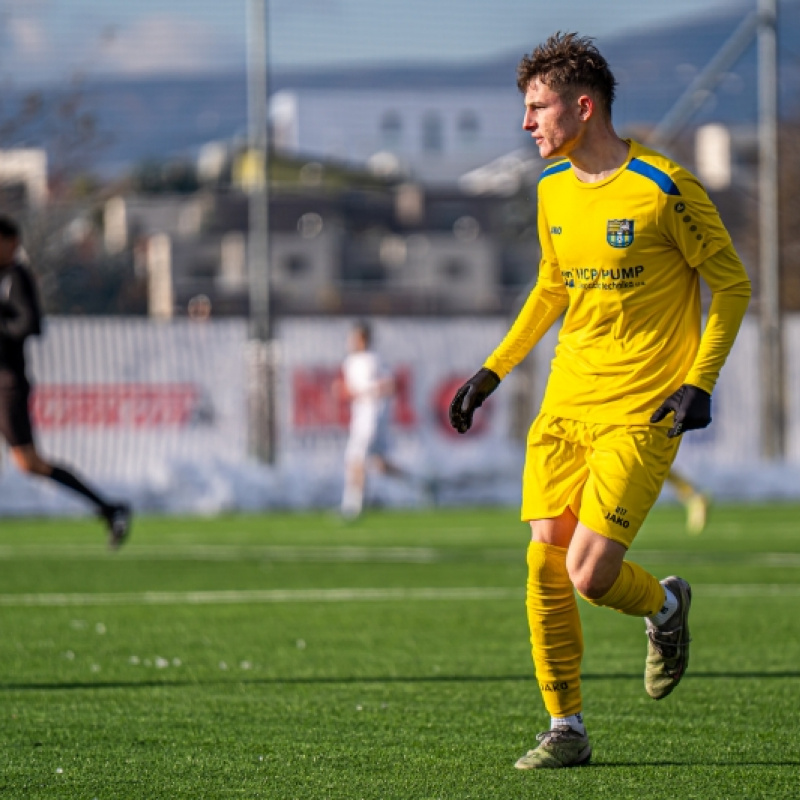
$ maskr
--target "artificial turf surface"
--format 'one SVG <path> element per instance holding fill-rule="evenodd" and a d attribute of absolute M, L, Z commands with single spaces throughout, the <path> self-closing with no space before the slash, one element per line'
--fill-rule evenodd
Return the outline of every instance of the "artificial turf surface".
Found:
<path fill-rule="evenodd" d="M 579 770 L 519 772 L 512 765 L 548 724 L 533 678 L 524 608 L 526 528 L 509 509 L 370 514 L 349 527 L 324 514 L 236 516 L 211 519 L 137 518 L 131 542 L 118 554 L 105 553 L 100 528 L 92 520 L 4 520 L 0 534 L 0 798 L 219 798 L 465 800 L 529 798 L 787 798 L 800 796 L 800 506 L 718 506 L 702 536 L 685 535 L 679 507 L 656 507 L 634 546 L 631 556 L 660 576 L 678 573 L 694 584 L 690 673 L 673 695 L 656 704 L 644 694 L 642 675 L 646 643 L 642 622 L 581 603 L 585 638 L 585 714 L 594 749 L 592 766 Z"/>

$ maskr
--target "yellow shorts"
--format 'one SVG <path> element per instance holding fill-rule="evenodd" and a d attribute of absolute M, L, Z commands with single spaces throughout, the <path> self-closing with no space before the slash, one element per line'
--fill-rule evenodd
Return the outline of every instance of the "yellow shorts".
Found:
<path fill-rule="evenodd" d="M 590 529 L 628 548 L 658 496 L 678 450 L 680 438 L 668 439 L 666 427 L 641 425 L 627 426 L 579 422 L 542 413 L 535 420 L 529 432 L 523 482 L 522 520 L 526 521 L 558 517 L 568 508 Z"/>

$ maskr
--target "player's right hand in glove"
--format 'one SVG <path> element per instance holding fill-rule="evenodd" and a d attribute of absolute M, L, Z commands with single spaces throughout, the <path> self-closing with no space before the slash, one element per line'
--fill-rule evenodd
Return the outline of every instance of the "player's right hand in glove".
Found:
<path fill-rule="evenodd" d="M 677 437 L 686 431 L 706 428 L 711 423 L 711 396 L 706 391 L 690 384 L 684 384 L 664 401 L 651 417 L 651 423 L 656 423 L 662 420 L 670 413 L 674 413 L 673 425 L 666 435 L 670 438 Z"/>
<path fill-rule="evenodd" d="M 452 427 L 461 434 L 466 433 L 471 427 L 474 413 L 497 387 L 501 380 L 493 371 L 486 368 L 482 368 L 457 391 L 450 405 L 449 412 L 449 420 Z"/>

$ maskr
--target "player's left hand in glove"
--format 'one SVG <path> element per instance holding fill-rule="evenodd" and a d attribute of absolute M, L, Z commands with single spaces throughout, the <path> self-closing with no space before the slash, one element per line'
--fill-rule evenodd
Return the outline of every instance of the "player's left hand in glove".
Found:
<path fill-rule="evenodd" d="M 500 379 L 493 371 L 486 368 L 482 368 L 463 385 L 456 393 L 450 405 L 449 412 L 450 425 L 461 434 L 466 433 L 471 427 L 474 412 L 499 385 Z"/>
<path fill-rule="evenodd" d="M 656 423 L 662 420 L 670 413 L 674 413 L 674 424 L 667 434 L 669 438 L 677 437 L 686 431 L 706 428 L 711 423 L 711 395 L 698 387 L 688 384 L 683 384 L 680 388 L 668 397 L 650 418 L 651 423 Z"/>

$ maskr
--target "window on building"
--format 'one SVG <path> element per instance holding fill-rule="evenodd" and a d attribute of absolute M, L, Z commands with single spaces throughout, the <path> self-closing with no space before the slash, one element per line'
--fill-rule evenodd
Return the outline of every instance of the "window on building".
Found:
<path fill-rule="evenodd" d="M 304 255 L 293 253 L 286 256 L 284 260 L 284 268 L 286 275 L 294 278 L 298 278 L 307 275 L 311 270 L 312 265 L 309 259 Z"/>
<path fill-rule="evenodd" d="M 450 280 L 455 281 L 467 278 L 470 272 L 469 265 L 463 260 L 456 258 L 451 258 L 442 262 L 440 268 L 441 274 Z"/>
<path fill-rule="evenodd" d="M 429 154 L 440 153 L 444 150 L 443 131 L 443 127 L 440 115 L 436 112 L 429 112 L 423 117 L 422 124 L 422 148 L 424 152 Z"/>
<path fill-rule="evenodd" d="M 459 115 L 457 122 L 457 130 L 460 143 L 467 145 L 474 144 L 478 139 L 480 131 L 480 123 L 478 115 L 474 111 L 466 110 Z"/>
<path fill-rule="evenodd" d="M 389 110 L 384 113 L 380 122 L 380 136 L 383 147 L 391 148 L 396 147 L 400 144 L 402 137 L 402 120 L 399 113 L 393 110 Z"/>

